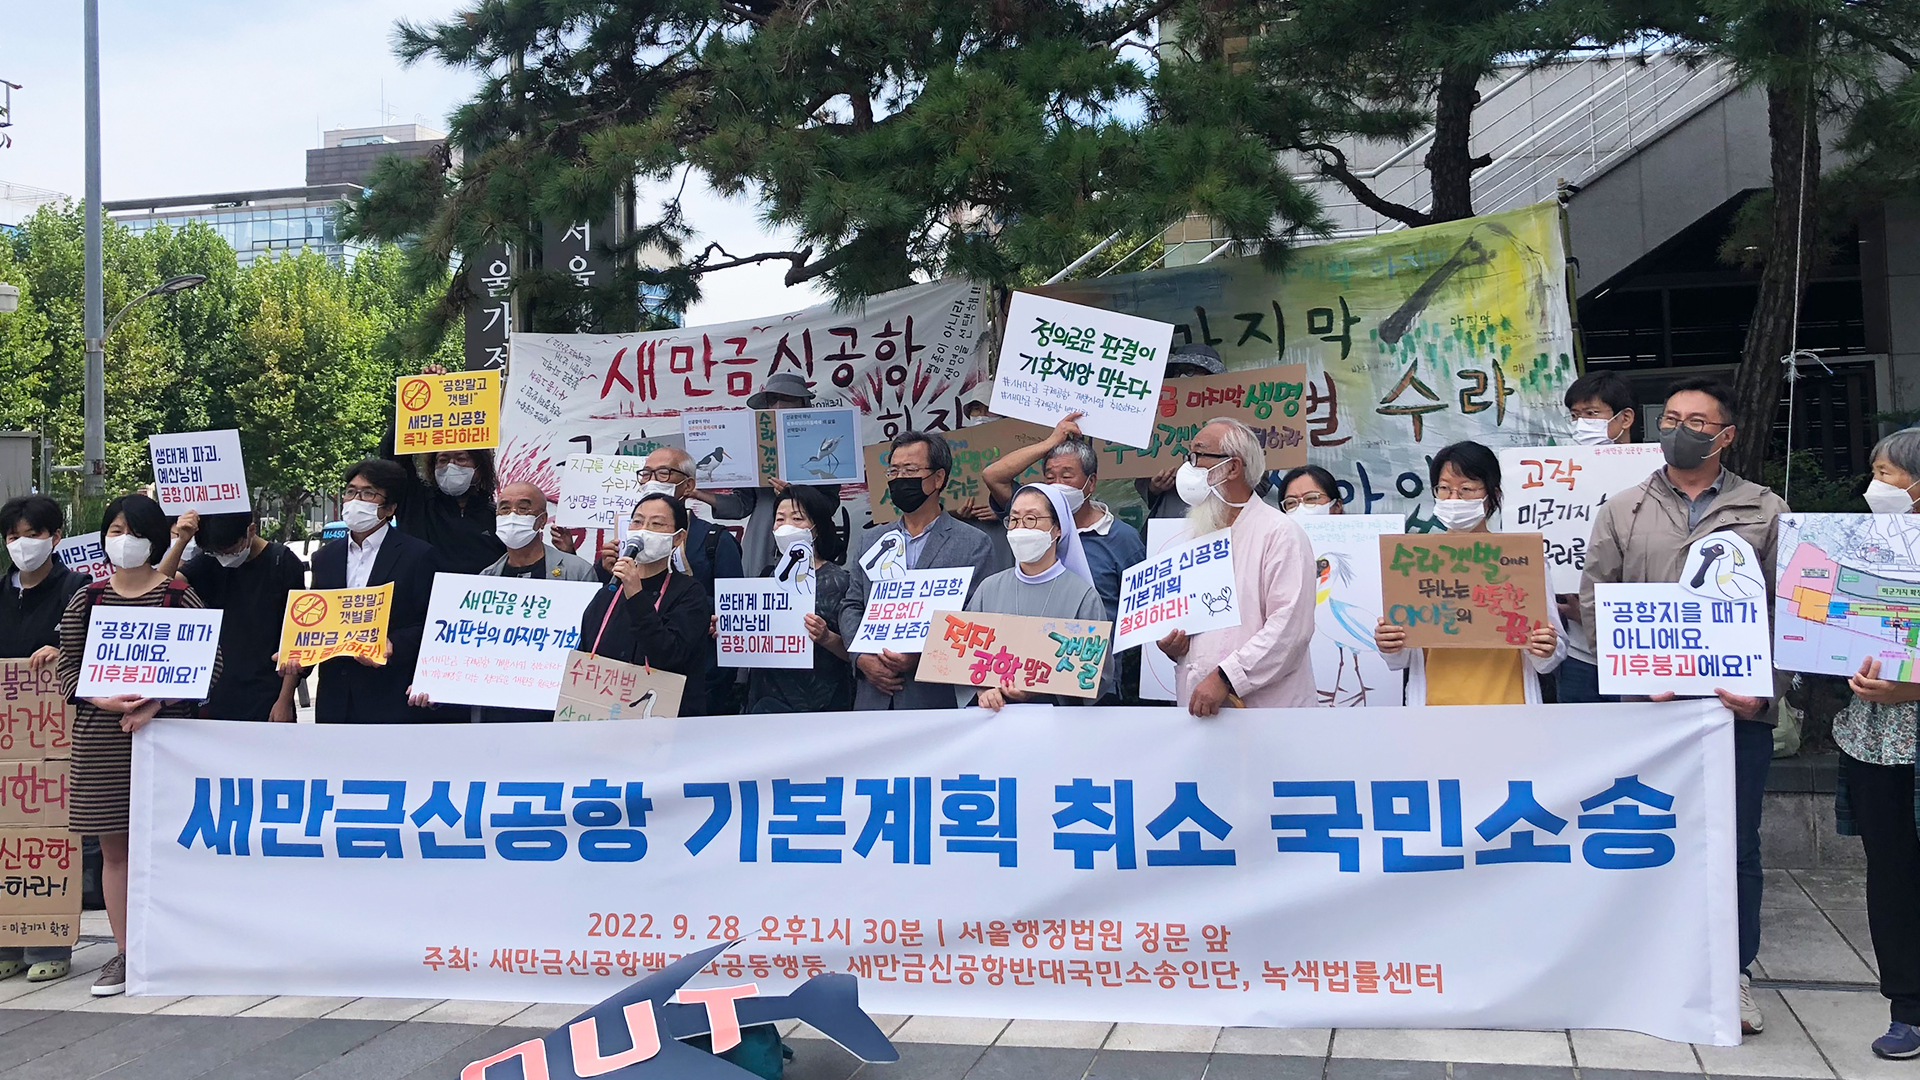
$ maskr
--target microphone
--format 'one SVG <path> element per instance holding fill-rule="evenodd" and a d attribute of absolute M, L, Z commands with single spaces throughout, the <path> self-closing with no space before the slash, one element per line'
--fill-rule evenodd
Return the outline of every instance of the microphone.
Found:
<path fill-rule="evenodd" d="M 636 561 L 642 549 L 641 537 L 637 535 L 630 535 L 620 548 L 617 557 Z M 617 577 L 611 577 L 606 586 L 608 590 L 617 589 L 622 584 Z"/>

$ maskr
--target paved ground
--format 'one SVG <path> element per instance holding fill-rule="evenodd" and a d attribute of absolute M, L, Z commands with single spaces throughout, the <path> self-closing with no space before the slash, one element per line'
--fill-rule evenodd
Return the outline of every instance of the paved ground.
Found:
<path fill-rule="evenodd" d="M 1887 1026 L 1866 931 L 1862 875 L 1857 871 L 1769 871 L 1760 999 L 1768 1021 L 1767 1033 L 1734 1048 L 1689 1046 L 1629 1033 L 1602 1031 L 1285 1030 L 877 1016 L 902 1053 L 899 1064 L 867 1067 L 805 1028 L 789 1032 L 796 1056 L 786 1076 L 800 1080 L 1013 1080 L 1674 1080 L 1705 1075 L 1843 1080 L 1920 1080 L 1920 1062 L 1880 1062 L 1866 1047 Z M 8 1080 L 191 1080 L 454 1080 L 464 1064 L 558 1025 L 579 1011 L 568 1005 L 345 998 L 90 998 L 87 985 L 112 946 L 95 940 L 76 954 L 74 979 L 35 989 L 18 979 L 0 983 L 0 1076 Z M 98 914 L 84 924 L 91 935 L 106 933 Z"/>

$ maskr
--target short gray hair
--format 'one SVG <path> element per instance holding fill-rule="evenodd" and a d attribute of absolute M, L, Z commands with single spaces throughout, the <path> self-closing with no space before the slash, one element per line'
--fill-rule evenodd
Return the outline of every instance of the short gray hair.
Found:
<path fill-rule="evenodd" d="M 1920 428 L 1906 428 L 1889 435 L 1879 441 L 1874 447 L 1868 463 L 1884 460 L 1915 478 L 1920 480 Z"/>
<path fill-rule="evenodd" d="M 1217 417 L 1207 421 L 1203 428 L 1221 424 L 1226 429 L 1221 440 L 1221 448 L 1224 453 L 1239 460 L 1243 466 L 1243 473 L 1248 485 L 1257 484 L 1266 471 L 1265 452 L 1258 435 L 1247 425 L 1240 420 L 1229 417 Z"/>
<path fill-rule="evenodd" d="M 1043 465 L 1059 457 L 1072 456 L 1076 458 L 1082 472 L 1090 477 L 1098 474 L 1098 457 L 1090 442 L 1075 438 L 1069 438 L 1058 444 L 1048 451 L 1043 460 Z"/>

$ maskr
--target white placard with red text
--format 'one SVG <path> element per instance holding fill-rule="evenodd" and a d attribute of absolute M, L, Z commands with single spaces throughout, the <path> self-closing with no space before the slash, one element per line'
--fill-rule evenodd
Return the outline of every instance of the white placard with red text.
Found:
<path fill-rule="evenodd" d="M 1654 443 L 1589 446 L 1508 447 L 1498 452 L 1501 468 L 1501 532 L 1540 532 L 1544 536 L 1549 588 L 1557 595 L 1579 593 L 1587 548 L 1598 512 L 1608 499 L 1641 483 L 1663 463 L 1660 445 Z"/>
<path fill-rule="evenodd" d="M 201 700 L 207 697 L 216 659 L 223 613 L 219 609 L 98 606 L 92 607 L 75 698 L 131 696 L 169 700 Z"/>
<path fill-rule="evenodd" d="M 1192 635 L 1241 623 L 1233 572 L 1230 530 L 1222 529 L 1153 555 L 1122 573 L 1114 645 L 1115 652 L 1160 640 L 1176 628 Z"/>

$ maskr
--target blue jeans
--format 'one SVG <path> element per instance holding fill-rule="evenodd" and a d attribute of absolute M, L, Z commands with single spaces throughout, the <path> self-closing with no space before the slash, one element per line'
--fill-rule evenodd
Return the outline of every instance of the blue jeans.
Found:
<path fill-rule="evenodd" d="M 1614 695 L 1601 695 L 1598 690 L 1597 666 L 1568 656 L 1555 671 L 1557 694 L 1557 702 L 1562 704 L 1616 702 L 1619 698 Z"/>
<path fill-rule="evenodd" d="M 1761 934 L 1760 919 L 1763 882 L 1760 831 L 1764 792 L 1773 752 L 1773 728 L 1757 721 L 1736 720 L 1734 727 L 1735 754 L 1736 872 L 1740 970 L 1745 974 L 1757 955 Z"/>
<path fill-rule="evenodd" d="M 0 961 L 23 960 L 30 965 L 50 961 L 70 961 L 74 949 L 69 946 L 40 946 L 36 947 L 20 947 L 0 948 Z"/>

